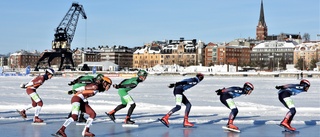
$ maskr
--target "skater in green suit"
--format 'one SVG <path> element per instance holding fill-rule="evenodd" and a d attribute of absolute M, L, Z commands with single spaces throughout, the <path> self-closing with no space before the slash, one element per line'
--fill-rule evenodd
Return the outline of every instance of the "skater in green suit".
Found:
<path fill-rule="evenodd" d="M 139 83 L 144 81 L 146 78 L 148 74 L 147 72 L 143 70 L 139 70 L 137 74 L 138 77 L 133 77 L 129 79 L 124 79 L 121 83 L 117 84 L 113 84 L 113 87 L 117 89 L 118 89 L 118 93 L 120 97 L 122 103 L 116 107 L 116 108 L 109 112 L 105 112 L 110 118 L 114 123 L 115 121 L 115 116 L 114 116 L 116 112 L 124 108 L 129 104 L 130 106 L 129 111 L 128 109 L 127 115 L 124 122 L 126 124 L 134 124 L 135 122 L 130 119 L 134 109 L 135 109 L 136 105 L 133 99 L 128 93 L 128 92 L 136 87 Z"/>

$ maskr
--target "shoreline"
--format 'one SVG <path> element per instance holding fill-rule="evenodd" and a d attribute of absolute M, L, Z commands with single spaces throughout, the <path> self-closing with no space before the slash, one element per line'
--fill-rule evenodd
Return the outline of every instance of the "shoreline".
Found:
<path fill-rule="evenodd" d="M 276 77 L 289 78 L 301 78 L 301 72 L 199 72 L 206 76 L 221 77 L 273 77 L 278 78 Z M 109 77 L 131 77 L 136 76 L 137 71 L 98 71 L 95 73 L 100 73 L 105 75 Z M 148 72 L 150 77 L 151 76 L 179 76 L 196 75 L 197 72 Z M 54 76 L 69 77 L 75 77 L 80 75 L 93 74 L 92 71 L 57 71 Z M 0 75 L 1 76 L 31 76 L 40 75 L 44 73 L 41 71 L 32 71 L 28 74 L 17 72 L 5 72 L 1 74 Z M 302 73 L 302 78 L 319 78 L 320 76 L 320 72 L 312 71 L 307 71 Z"/>

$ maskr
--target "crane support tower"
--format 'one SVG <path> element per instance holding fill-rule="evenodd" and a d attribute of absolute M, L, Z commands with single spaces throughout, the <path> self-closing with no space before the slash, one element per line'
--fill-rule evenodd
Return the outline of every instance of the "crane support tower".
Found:
<path fill-rule="evenodd" d="M 50 63 L 54 58 L 59 57 L 60 57 L 61 61 L 60 63 L 59 70 L 57 71 L 61 71 L 63 65 L 65 60 L 69 60 L 73 68 L 74 68 L 74 64 L 72 56 L 73 53 L 71 49 L 71 43 L 73 39 L 80 13 L 82 15 L 83 19 L 87 19 L 86 13 L 85 12 L 83 6 L 77 3 L 72 3 L 72 5 L 67 13 L 62 20 L 59 25 L 55 30 L 54 39 L 52 42 L 52 51 L 44 52 L 40 59 L 38 61 L 35 68 L 35 72 L 36 71 L 40 70 L 38 69 L 39 63 L 47 58 L 48 58 L 47 62 L 49 66 L 50 67 L 51 67 Z"/>

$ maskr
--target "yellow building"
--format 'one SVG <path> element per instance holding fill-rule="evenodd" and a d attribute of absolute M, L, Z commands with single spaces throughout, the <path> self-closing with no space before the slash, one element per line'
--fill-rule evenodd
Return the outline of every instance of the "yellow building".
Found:
<path fill-rule="evenodd" d="M 147 45 L 141 48 L 142 49 L 137 49 L 133 54 L 133 68 L 142 68 L 144 69 L 152 67 L 158 64 L 160 64 L 161 60 L 160 48 L 154 47 L 151 46 L 151 45 Z"/>
<path fill-rule="evenodd" d="M 160 43 L 154 42 L 150 44 L 146 44 L 145 46 L 141 48 L 136 50 L 133 54 L 133 68 L 142 69 L 153 67 L 156 65 L 177 65 L 184 66 L 199 65 L 199 63 L 198 59 L 199 59 L 197 44 L 195 39 L 191 40 L 185 40 L 181 38 L 180 40 L 171 40 L 168 42 Z"/>
<path fill-rule="evenodd" d="M 304 63 L 306 67 L 310 66 L 310 64 L 312 60 L 316 60 L 320 58 L 319 53 L 320 47 L 318 43 L 301 43 L 295 47 L 294 54 L 294 64 L 297 64 L 299 59 L 302 58 Z M 306 69 L 308 68 L 303 68 Z"/>

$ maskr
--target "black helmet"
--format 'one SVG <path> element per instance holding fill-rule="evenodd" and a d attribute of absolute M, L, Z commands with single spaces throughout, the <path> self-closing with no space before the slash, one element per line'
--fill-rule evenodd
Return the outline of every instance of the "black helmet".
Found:
<path fill-rule="evenodd" d="M 246 93 L 247 94 L 251 94 L 251 93 L 254 89 L 254 87 L 252 83 L 248 82 L 247 82 L 243 85 L 243 89 Z"/>
<path fill-rule="evenodd" d="M 197 75 L 196 73 L 196 77 L 201 81 L 204 79 L 204 75 L 202 73 L 198 73 Z"/>

